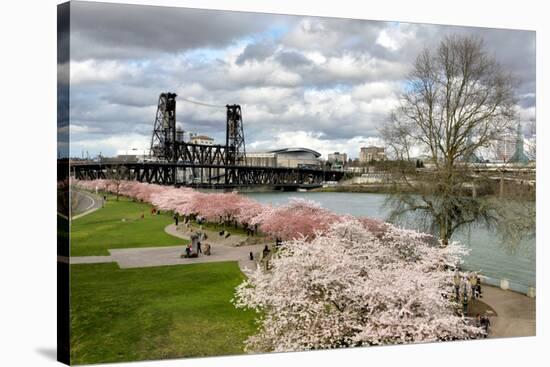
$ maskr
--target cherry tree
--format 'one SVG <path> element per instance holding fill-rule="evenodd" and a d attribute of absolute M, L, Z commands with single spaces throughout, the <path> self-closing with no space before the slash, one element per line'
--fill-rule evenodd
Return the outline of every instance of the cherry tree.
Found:
<path fill-rule="evenodd" d="M 259 311 L 260 331 L 246 340 L 246 350 L 255 352 L 272 351 L 278 352 L 344 347 L 426 342 L 476 338 L 482 335 L 481 329 L 472 325 L 471 320 L 458 315 L 458 306 L 453 300 L 452 271 L 445 266 L 456 265 L 465 252 L 464 248 L 454 242 L 443 248 L 430 236 L 402 229 L 386 224 L 384 232 L 373 233 L 358 220 L 347 218 L 334 223 L 323 233 L 317 232 L 313 239 L 298 238 L 285 242 L 271 262 L 271 271 L 265 271 L 259 268 L 248 274 L 248 279 L 238 286 L 234 302 L 237 307 Z"/>
<path fill-rule="evenodd" d="M 309 238 L 314 237 L 315 233 L 327 229 L 333 223 L 339 220 L 339 216 L 322 207 L 314 201 L 297 198 L 291 198 L 290 202 L 284 205 L 273 207 L 267 207 L 251 220 L 251 224 L 259 224 L 261 231 L 272 236 L 287 240 L 302 236 Z"/>

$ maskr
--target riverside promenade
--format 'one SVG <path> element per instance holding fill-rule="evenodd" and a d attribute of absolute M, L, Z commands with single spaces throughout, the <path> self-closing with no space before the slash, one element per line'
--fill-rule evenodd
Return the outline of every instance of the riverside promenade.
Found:
<path fill-rule="evenodd" d="M 491 326 L 489 334 L 490 338 L 536 336 L 536 299 L 510 290 L 503 290 L 493 286 L 483 285 L 483 298 L 478 301 L 490 306 L 491 310 L 487 312 L 491 322 Z"/>
<path fill-rule="evenodd" d="M 227 238 L 220 237 L 216 232 L 205 229 L 201 230 L 209 237 L 204 243 L 208 243 L 212 246 L 211 255 L 201 255 L 196 258 L 181 258 L 180 255 L 184 253 L 184 246 L 149 247 L 139 248 L 109 249 L 110 256 L 73 256 L 69 259 L 71 264 L 83 264 L 117 262 L 120 268 L 135 268 L 170 265 L 181 265 L 212 262 L 231 261 L 237 261 L 241 270 L 253 270 L 256 266 L 256 260 L 249 260 L 249 253 L 252 252 L 257 260 L 259 252 L 264 248 L 265 244 L 244 245 L 238 245 L 247 239 L 245 236 L 233 235 Z M 196 228 L 191 227 L 188 231 L 182 223 L 177 227 L 173 224 L 169 224 L 164 231 L 173 236 L 189 240 L 190 234 L 196 231 Z"/>

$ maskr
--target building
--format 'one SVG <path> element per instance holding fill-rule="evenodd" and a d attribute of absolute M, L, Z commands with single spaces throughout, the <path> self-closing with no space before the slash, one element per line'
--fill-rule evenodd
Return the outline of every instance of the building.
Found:
<path fill-rule="evenodd" d="M 347 154 L 345 153 L 333 152 L 335 153 L 328 154 L 328 162 L 335 163 L 347 164 Z"/>
<path fill-rule="evenodd" d="M 246 157 L 246 163 L 250 166 L 275 167 L 303 167 L 320 168 L 321 166 L 320 153 L 306 148 L 301 148 L 288 148 L 280 149 L 264 152 L 247 152 Z"/>
<path fill-rule="evenodd" d="M 515 152 L 516 148 L 516 139 L 515 135 L 511 133 L 506 134 L 502 135 L 496 144 L 496 157 L 495 157 L 498 162 L 508 162 Z"/>
<path fill-rule="evenodd" d="M 207 145 L 214 145 L 214 139 L 209 137 L 205 135 L 192 135 L 190 138 L 190 142 L 194 144 Z"/>
<path fill-rule="evenodd" d="M 513 155 L 506 161 L 509 163 L 520 163 L 524 164 L 529 162 L 529 158 L 527 156 L 524 151 L 524 140 L 523 135 L 521 129 L 521 125 L 522 124 L 518 123 L 515 142 L 514 151 Z"/>
<path fill-rule="evenodd" d="M 276 153 L 264 152 L 246 152 L 246 165 L 249 166 L 272 167 L 277 167 L 277 160 Z"/>
<path fill-rule="evenodd" d="M 270 151 L 270 153 L 275 153 L 276 157 L 277 167 L 287 167 L 320 168 L 321 166 L 320 153 L 310 149 L 297 147 L 295 148 L 287 148 Z"/>
<path fill-rule="evenodd" d="M 360 148 L 359 159 L 360 163 L 369 163 L 375 161 L 382 161 L 386 159 L 385 152 L 385 148 L 383 147 L 370 146 L 368 147 L 364 147 Z"/>

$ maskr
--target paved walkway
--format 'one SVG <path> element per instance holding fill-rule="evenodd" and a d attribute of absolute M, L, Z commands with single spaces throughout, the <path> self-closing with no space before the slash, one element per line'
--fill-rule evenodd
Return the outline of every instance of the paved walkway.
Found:
<path fill-rule="evenodd" d="M 72 212 L 71 219 L 74 220 L 84 216 L 93 212 L 99 209 L 103 206 L 103 198 L 97 195 L 87 192 L 76 190 L 74 190 L 73 193 L 76 197 L 77 204 Z"/>
<path fill-rule="evenodd" d="M 528 297 L 522 294 L 508 290 L 506 291 L 496 287 L 484 285 L 482 289 L 483 293 L 483 297 L 480 301 L 490 306 L 496 312 L 496 316 L 488 314 L 491 322 L 491 326 L 489 336 L 493 338 L 511 337 L 532 336 L 536 336 L 536 299 Z"/>
<path fill-rule="evenodd" d="M 181 258 L 181 254 L 184 253 L 184 246 L 178 246 L 139 248 L 117 249 L 109 249 L 110 256 L 93 256 L 71 257 L 70 264 L 83 264 L 98 263 L 117 262 L 120 268 L 133 268 L 157 266 L 214 262 L 227 261 L 238 261 L 241 270 L 251 270 L 256 268 L 256 261 L 249 259 L 249 253 L 253 252 L 255 258 L 257 258 L 259 253 L 263 248 L 263 244 L 240 246 L 235 246 L 243 241 L 247 237 L 234 235 L 227 238 L 220 237 L 217 233 L 205 230 L 208 239 L 202 242 L 211 244 L 211 256 L 201 255 L 197 258 Z M 177 228 L 173 223 L 165 228 L 166 232 L 174 236 L 185 239 L 189 239 L 190 232 L 186 231 L 185 227 L 181 225 Z"/>

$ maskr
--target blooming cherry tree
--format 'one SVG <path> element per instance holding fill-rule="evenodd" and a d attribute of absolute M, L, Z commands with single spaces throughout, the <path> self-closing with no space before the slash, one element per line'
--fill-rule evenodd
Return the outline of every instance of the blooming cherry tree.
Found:
<path fill-rule="evenodd" d="M 323 208 L 317 203 L 313 201 L 296 198 L 292 198 L 288 204 L 275 207 L 267 207 L 251 220 L 253 224 L 259 224 L 261 231 L 275 237 L 285 240 L 291 239 L 302 236 L 310 239 L 314 237 L 317 232 L 325 230 L 333 223 L 341 219 L 341 217 Z"/>
<path fill-rule="evenodd" d="M 427 236 L 413 231 L 402 230 L 386 223 L 384 234 L 370 232 L 359 220 L 346 218 L 333 224 L 323 233 L 319 233 L 310 241 L 300 238 L 285 242 L 271 262 L 271 271 L 259 269 L 248 274 L 248 278 L 237 289 L 234 301 L 237 307 L 250 308 L 259 312 L 261 327 L 259 333 L 249 338 L 246 343 L 247 351 L 292 351 L 356 346 L 379 345 L 477 338 L 482 331 L 456 312 L 457 306 L 452 300 L 452 272 L 444 265 L 455 265 L 465 250 L 456 243 L 444 248 Z"/>

